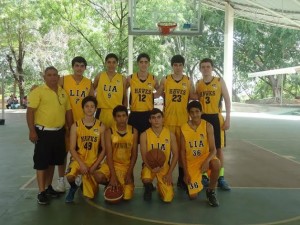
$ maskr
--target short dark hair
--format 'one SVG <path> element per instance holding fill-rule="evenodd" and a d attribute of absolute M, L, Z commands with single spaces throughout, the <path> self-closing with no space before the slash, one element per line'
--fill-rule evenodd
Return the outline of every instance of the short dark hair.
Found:
<path fill-rule="evenodd" d="M 158 108 L 154 108 L 150 111 L 149 118 L 151 117 L 151 116 L 156 114 L 159 113 L 162 115 L 163 118 L 164 116 L 163 112 L 159 109 Z"/>
<path fill-rule="evenodd" d="M 47 66 L 44 72 L 45 75 L 46 73 L 47 72 L 50 70 L 55 70 L 58 74 L 58 70 L 53 66 L 49 66 L 48 68 Z"/>
<path fill-rule="evenodd" d="M 126 106 L 122 105 L 117 105 L 113 110 L 113 117 L 115 117 L 118 112 L 125 112 L 128 117 L 128 110 Z"/>
<path fill-rule="evenodd" d="M 96 109 L 98 104 L 98 103 L 96 98 L 93 96 L 88 96 L 83 99 L 81 105 L 83 109 L 86 103 L 91 101 L 92 102 L 94 103 Z"/>
<path fill-rule="evenodd" d="M 85 66 L 86 68 L 87 64 L 87 61 L 85 60 L 86 59 L 80 56 L 75 56 L 77 57 L 73 58 L 72 63 L 72 68 L 74 66 L 76 62 L 81 63 L 83 63 Z"/>
<path fill-rule="evenodd" d="M 116 59 L 117 63 L 119 60 L 116 54 L 112 53 L 109 53 L 105 58 L 105 62 L 109 61 L 108 60 L 108 59 L 112 58 Z"/>
<path fill-rule="evenodd" d="M 187 111 L 190 112 L 191 108 L 196 108 L 200 110 L 202 113 L 202 107 L 199 101 L 194 100 L 194 101 L 189 102 L 187 106 Z"/>
<path fill-rule="evenodd" d="M 212 59 L 208 58 L 205 58 L 201 60 L 200 63 L 200 67 L 202 63 L 207 63 L 207 62 L 211 64 L 212 67 L 214 67 L 214 64 Z"/>
<path fill-rule="evenodd" d="M 182 63 L 184 65 L 185 64 L 185 60 L 183 56 L 181 55 L 174 55 L 171 59 L 171 65 L 172 67 L 174 63 Z"/>
<path fill-rule="evenodd" d="M 146 58 L 150 63 L 150 56 L 146 53 L 140 53 L 137 58 L 137 62 L 138 62 L 142 59 L 140 58 Z"/>

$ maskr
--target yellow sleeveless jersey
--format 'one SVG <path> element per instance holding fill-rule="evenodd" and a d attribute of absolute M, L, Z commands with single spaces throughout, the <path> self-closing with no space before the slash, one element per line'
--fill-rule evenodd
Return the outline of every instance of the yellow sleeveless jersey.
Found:
<path fill-rule="evenodd" d="M 100 139 L 100 131 L 101 123 L 99 120 L 95 120 L 95 124 L 90 128 L 88 128 L 83 124 L 82 120 L 78 120 L 76 123 L 77 129 L 77 144 L 78 148 L 77 152 L 81 159 L 89 166 L 93 164 L 96 160 L 98 156 L 98 151 L 101 140 Z"/>
<path fill-rule="evenodd" d="M 96 96 L 98 103 L 98 108 L 108 109 L 112 109 L 116 106 L 118 105 L 122 105 L 123 97 L 123 75 L 119 74 L 120 73 L 115 74 L 111 81 L 106 72 L 102 72 L 100 75 L 98 83 L 97 92 L 97 96 Z"/>
<path fill-rule="evenodd" d="M 190 127 L 188 123 L 185 123 L 181 128 L 182 133 L 184 137 L 186 143 L 185 148 L 186 146 L 186 160 L 189 166 L 196 164 L 204 160 L 201 158 L 204 154 L 209 153 L 209 147 L 207 135 L 207 131 L 206 129 L 207 123 L 205 120 L 201 120 L 201 122 L 199 126 L 198 126 L 196 130 Z"/>
<path fill-rule="evenodd" d="M 145 81 L 141 81 L 138 77 L 137 73 L 135 73 L 131 76 L 130 85 L 130 98 L 129 103 L 130 101 L 130 107 L 131 111 L 139 111 L 139 112 L 152 110 L 154 106 L 154 102 L 153 93 L 155 84 L 155 80 L 153 75 L 152 74 L 148 74 L 148 76 L 146 80 Z"/>
<path fill-rule="evenodd" d="M 163 129 L 159 135 L 159 136 L 156 135 L 152 129 L 153 128 L 150 128 L 146 130 L 147 142 L 147 151 L 149 151 L 152 149 L 159 149 L 163 151 L 166 157 L 166 161 L 164 165 L 165 166 L 167 165 L 170 158 L 171 150 L 171 137 L 169 128 L 163 127 Z"/>
<path fill-rule="evenodd" d="M 176 82 L 172 77 L 172 75 L 168 75 L 166 78 L 164 86 L 164 105 L 165 125 L 170 126 L 168 125 L 175 126 L 180 126 L 188 121 L 188 115 L 186 107 L 187 107 L 189 101 L 190 87 L 190 81 L 189 79 L 185 74 L 180 81 Z"/>
<path fill-rule="evenodd" d="M 91 80 L 85 77 L 81 80 L 79 84 L 78 85 L 74 79 L 73 80 L 73 75 L 68 75 L 63 77 L 63 88 L 67 93 L 68 94 L 72 110 L 73 116 L 74 121 L 78 121 L 80 119 L 84 117 L 84 115 L 81 104 L 84 97 L 88 96 L 90 92 L 92 83 Z"/>
<path fill-rule="evenodd" d="M 222 94 L 221 79 L 216 77 L 214 77 L 210 83 L 205 83 L 203 79 L 202 79 L 197 82 L 196 89 L 197 92 L 199 97 L 199 102 L 201 103 L 202 107 L 202 112 L 206 114 L 216 114 L 220 112 L 221 112 L 222 103 Z"/>
<path fill-rule="evenodd" d="M 130 165 L 131 153 L 133 145 L 133 127 L 129 125 L 127 125 L 126 133 L 122 134 L 118 133 L 116 126 L 117 125 L 113 125 L 111 129 L 111 136 L 113 160 L 114 163 L 124 165 Z"/>

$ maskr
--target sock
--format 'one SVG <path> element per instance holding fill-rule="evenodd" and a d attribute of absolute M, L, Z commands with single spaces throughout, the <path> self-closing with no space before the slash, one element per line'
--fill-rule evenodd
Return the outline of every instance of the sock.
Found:
<path fill-rule="evenodd" d="M 76 181 L 72 182 L 69 182 L 69 183 L 72 189 L 73 188 L 77 188 L 78 187 L 75 182 Z"/>
<path fill-rule="evenodd" d="M 203 175 L 201 176 L 204 176 L 208 178 L 208 176 L 207 172 L 205 172 L 201 174 Z"/>
<path fill-rule="evenodd" d="M 178 182 L 183 182 L 184 172 L 183 168 L 182 167 L 178 167 L 179 174 L 178 177 Z"/>
<path fill-rule="evenodd" d="M 224 167 L 222 167 L 219 172 L 219 177 L 223 177 L 224 175 Z"/>

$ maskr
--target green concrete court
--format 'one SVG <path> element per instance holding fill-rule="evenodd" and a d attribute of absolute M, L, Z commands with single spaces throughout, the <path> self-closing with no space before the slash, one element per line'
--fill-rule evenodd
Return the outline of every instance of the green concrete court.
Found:
<path fill-rule="evenodd" d="M 88 225 L 99 224 L 123 225 L 170 224 L 201 224 L 232 225 L 253 224 L 251 225 L 274 224 L 300 225 L 300 123 L 299 108 L 291 107 L 278 107 L 248 106 L 241 104 L 235 104 L 233 108 L 231 128 L 227 133 L 227 141 L 228 145 L 225 151 L 226 177 L 232 187 L 231 192 L 217 191 L 221 207 L 215 208 L 210 207 L 205 200 L 205 195 L 202 191 L 196 201 L 190 201 L 182 190 L 176 190 L 174 201 L 170 204 L 162 203 L 155 192 L 151 203 L 142 200 L 143 190 L 139 177 L 141 160 L 139 156 L 135 174 L 136 188 L 134 199 L 129 202 L 123 202 L 119 205 L 110 205 L 105 203 L 102 195 L 103 187 L 100 187 L 100 193 L 94 201 L 87 201 L 77 192 L 74 204 L 64 204 L 64 195 L 57 199 L 53 199 L 49 205 L 41 206 L 36 203 L 37 186 L 34 178 L 35 172 L 32 168 L 33 145 L 29 142 L 24 110 L 7 110 L 5 116 L 5 125 L 0 126 L 0 165 L 1 171 L 0 196 L 0 218 L 1 224 L 9 225 L 56 224 Z M 177 174 L 174 174 L 174 182 Z"/>

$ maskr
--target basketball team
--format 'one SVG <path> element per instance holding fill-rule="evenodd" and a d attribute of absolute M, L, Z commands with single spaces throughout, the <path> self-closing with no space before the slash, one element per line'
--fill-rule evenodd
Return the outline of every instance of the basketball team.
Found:
<path fill-rule="evenodd" d="M 177 187 L 187 192 L 190 199 L 195 199 L 200 191 L 205 187 L 208 204 L 214 207 L 219 206 L 215 190 L 218 186 L 222 190 L 229 191 L 230 187 L 224 178 L 224 160 L 222 148 L 225 147 L 225 132 L 230 126 L 230 100 L 227 88 L 223 79 L 213 75 L 214 64 L 212 60 L 208 58 L 202 59 L 198 65 L 203 78 L 197 81 L 195 85 L 183 72 L 185 63 L 184 56 L 176 55 L 171 58 L 172 73 L 165 76 L 158 82 L 157 78 L 149 72 L 150 58 L 148 54 L 144 53 L 139 54 L 136 60 L 138 71 L 126 77 L 116 71 L 118 64 L 118 58 L 115 54 L 111 53 L 105 57 L 105 70 L 97 75 L 93 82 L 84 76 L 87 65 L 86 61 L 82 56 L 75 57 L 72 61 L 73 74 L 59 77 L 56 67 L 47 67 L 44 72 L 45 84 L 39 86 L 30 91 L 28 98 L 28 105 L 26 117 L 29 130 L 29 139 L 34 145 L 34 154 L 33 158 L 39 190 L 37 197 L 38 203 L 43 205 L 48 204 L 51 198 L 56 198 L 65 191 L 65 176 L 70 186 L 64 202 L 73 203 L 75 194 L 78 188 L 82 189 L 83 196 L 89 199 L 93 199 L 97 193 L 99 184 L 105 185 L 105 189 L 121 194 L 123 200 L 129 200 L 133 198 L 134 192 L 134 171 L 139 151 L 143 162 L 141 174 L 141 179 L 144 185 L 144 192 L 143 197 L 145 201 L 151 201 L 153 192 L 157 191 L 162 201 L 168 203 L 173 201 L 174 191 L 172 180 L 173 172 L 178 162 L 178 174 Z M 148 153 L 155 150 L 164 155 L 164 162 L 160 165 L 150 160 Z M 58 184 L 56 188 L 52 188 L 52 181 L 56 164 L 58 168 Z M 160 97 L 164 99 L 163 110 L 154 107 L 154 99 Z M 221 113 L 222 109 L 222 99 L 225 103 L 226 114 L 224 120 Z M 67 152 L 71 153 L 70 162 L 66 170 Z M 156 178 L 156 187 L 152 184 Z"/>

